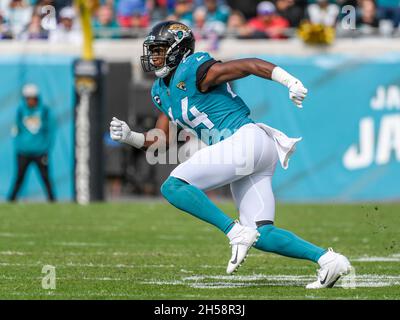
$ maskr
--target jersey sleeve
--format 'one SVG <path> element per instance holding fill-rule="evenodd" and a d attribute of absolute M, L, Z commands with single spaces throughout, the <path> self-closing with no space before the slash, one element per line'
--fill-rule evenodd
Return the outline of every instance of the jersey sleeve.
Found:
<path fill-rule="evenodd" d="M 216 63 L 221 62 L 212 58 L 211 59 L 205 62 L 201 65 L 199 67 L 196 72 L 196 88 L 199 90 L 197 91 L 204 92 L 200 90 L 199 86 L 202 80 L 205 78 L 210 67 Z"/>
<path fill-rule="evenodd" d="M 194 54 L 191 58 L 190 68 L 191 78 L 196 80 L 195 81 L 195 85 L 198 91 L 201 92 L 199 89 L 199 85 L 201 82 L 205 77 L 210 67 L 216 63 L 221 62 L 221 61 L 216 60 L 207 53 L 205 52 L 199 52 Z"/>

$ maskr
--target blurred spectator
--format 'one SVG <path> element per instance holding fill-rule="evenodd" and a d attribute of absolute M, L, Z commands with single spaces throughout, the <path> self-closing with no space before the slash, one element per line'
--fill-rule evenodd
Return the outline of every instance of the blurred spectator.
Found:
<path fill-rule="evenodd" d="M 55 201 L 54 195 L 50 181 L 49 172 L 49 160 L 48 155 L 54 139 L 54 124 L 50 110 L 47 106 L 44 105 L 40 99 L 38 87 L 34 84 L 26 84 L 23 88 L 22 92 L 24 100 L 17 110 L 16 124 L 13 129 L 15 137 L 15 146 L 17 157 L 17 176 L 12 186 L 8 201 L 15 201 L 18 193 L 22 185 L 27 169 L 32 162 L 36 164 L 38 168 L 46 188 L 48 200 Z"/>
<path fill-rule="evenodd" d="M 392 21 L 393 25 L 393 27 L 399 27 L 400 25 L 400 0 L 377 0 L 378 12 L 381 19 L 390 20 Z"/>
<path fill-rule="evenodd" d="M 58 12 L 56 6 L 55 8 L 56 3 L 55 0 L 39 0 L 35 6 L 33 15 L 36 15 L 40 16 L 41 20 L 41 27 L 43 28 L 47 31 L 56 29 L 57 25 L 58 17 Z"/>
<path fill-rule="evenodd" d="M 73 7 L 64 7 L 60 12 L 60 22 L 55 30 L 51 30 L 49 34 L 49 40 L 52 42 L 58 42 L 76 44 L 81 44 L 83 40 L 82 35 L 76 15 L 75 11 Z"/>
<path fill-rule="evenodd" d="M 168 4 L 172 1 L 164 0 L 148 0 L 146 4 L 147 5 L 147 9 L 149 13 L 151 22 L 150 24 L 153 25 L 160 21 L 161 21 L 165 20 L 169 13 L 172 13 L 172 7 L 170 10 Z"/>
<path fill-rule="evenodd" d="M 286 38 L 285 33 L 289 26 L 289 22 L 285 19 L 276 14 L 276 9 L 274 4 L 268 1 L 263 1 L 258 4 L 257 9 L 257 16 L 248 21 L 246 34 L 252 38 L 264 38 L 281 39 Z"/>
<path fill-rule="evenodd" d="M 195 10 L 194 15 L 195 17 L 197 14 L 197 19 L 201 16 L 202 24 L 202 28 L 203 34 L 215 33 L 219 36 L 221 36 L 225 33 L 226 25 L 228 21 L 230 8 L 224 5 L 217 6 L 217 0 L 204 0 L 204 6 L 200 6 Z M 194 19 L 196 20 L 196 16 Z"/>
<path fill-rule="evenodd" d="M 337 18 L 339 14 L 339 6 L 335 4 L 331 3 L 327 0 L 316 0 L 316 3 L 310 4 L 307 8 L 307 14 L 309 21 L 313 24 L 319 24 L 331 27 L 335 26 Z"/>
<path fill-rule="evenodd" d="M 175 0 L 175 5 L 173 14 L 168 16 L 166 20 L 173 20 L 178 21 L 185 24 L 190 27 L 193 27 L 193 13 L 192 15 L 193 4 L 192 0 Z"/>
<path fill-rule="evenodd" d="M 379 21 L 377 15 L 377 11 L 376 6 L 373 0 L 362 0 L 360 3 L 356 25 L 358 30 L 364 35 L 369 35 L 374 34 L 378 32 L 377 28 L 379 27 Z"/>
<path fill-rule="evenodd" d="M 118 23 L 115 18 L 113 7 L 109 5 L 101 5 L 97 10 L 95 16 L 93 20 L 93 26 L 94 30 L 95 38 L 120 38 L 121 36 L 120 31 L 120 27 Z"/>
<path fill-rule="evenodd" d="M 52 6 L 54 7 L 57 21 L 61 20 L 59 15 L 63 7 L 72 7 L 74 1 L 72 0 L 27 0 L 29 1 L 33 4 L 35 4 L 35 9 L 37 14 L 44 15 L 49 13 L 50 12 L 41 9 L 47 6 Z"/>
<path fill-rule="evenodd" d="M 246 20 L 244 16 L 240 11 L 236 10 L 235 10 L 231 12 L 231 13 L 228 20 L 226 33 L 233 36 L 240 37 L 245 34 L 246 24 Z"/>
<path fill-rule="evenodd" d="M 47 39 L 48 37 L 48 31 L 44 30 L 42 26 L 42 18 L 39 14 L 34 14 L 32 17 L 31 21 L 25 32 L 21 35 L 21 39 L 23 40 L 42 39 Z"/>
<path fill-rule="evenodd" d="M 194 34 L 196 39 L 201 39 L 203 36 L 203 30 L 206 20 L 206 11 L 204 10 L 195 10 L 193 14 L 193 21 L 192 30 Z"/>
<path fill-rule="evenodd" d="M 32 15 L 33 7 L 28 4 L 25 0 L 10 0 L 9 7 L 7 19 L 11 32 L 14 38 L 19 38 L 22 33 L 30 22 Z"/>
<path fill-rule="evenodd" d="M 304 10 L 305 9 L 300 6 L 296 5 L 294 0 L 276 0 L 275 6 L 276 4 L 277 13 L 282 17 L 289 21 L 290 26 L 293 27 L 298 27 L 300 23 L 304 16 Z"/>
<path fill-rule="evenodd" d="M 117 4 L 117 20 L 120 26 L 124 28 L 145 28 L 149 26 L 149 17 L 146 11 L 145 0 L 120 0 Z"/>
<path fill-rule="evenodd" d="M 3 16 L 2 12 L 0 10 L 0 39 L 12 39 L 12 37 L 11 33 L 9 29 L 9 27 Z"/>
<path fill-rule="evenodd" d="M 354 7 L 357 7 L 357 0 L 336 0 L 336 4 L 342 8 L 343 7 L 347 5 L 350 5 Z"/>
<path fill-rule="evenodd" d="M 346 5 L 357 6 L 357 30 L 364 34 L 370 34 L 378 31 L 385 36 L 393 36 L 395 28 L 399 28 L 400 35 L 400 0 L 273 0 L 267 1 L 251 0 L 99 0 L 100 6 L 92 20 L 95 38 L 121 38 L 143 35 L 149 27 L 165 19 L 179 21 L 190 26 L 198 39 L 208 39 L 212 42 L 211 47 L 216 49 L 219 37 L 235 35 L 239 38 L 267 38 L 280 39 L 292 36 L 293 28 L 297 28 L 305 17 L 312 24 L 321 24 L 328 27 L 333 27 L 340 18 L 347 16 L 347 11 L 342 13 L 340 9 Z M 0 0 L 0 39 L 13 38 L 25 40 L 30 39 L 49 39 L 57 42 L 82 43 L 82 36 L 79 30 L 79 22 L 72 8 L 73 0 Z M 53 6 L 56 11 L 48 10 L 45 6 Z M 49 16 L 55 12 L 55 18 L 50 21 Z M 250 18 L 249 23 L 245 21 Z"/>
<path fill-rule="evenodd" d="M 256 11 L 257 6 L 260 1 L 261 0 L 245 0 L 247 1 L 239 0 L 226 0 L 227 5 L 233 10 L 237 10 L 241 12 L 244 16 L 246 20 L 254 17 L 257 15 L 257 9 Z"/>

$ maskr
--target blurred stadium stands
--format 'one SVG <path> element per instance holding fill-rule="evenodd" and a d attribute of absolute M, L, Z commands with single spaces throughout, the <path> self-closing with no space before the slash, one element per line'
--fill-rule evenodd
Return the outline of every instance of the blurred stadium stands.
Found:
<path fill-rule="evenodd" d="M 93 16 L 92 23 L 96 38 L 114 39 L 143 37 L 151 26 L 164 19 L 178 20 L 187 24 L 194 30 L 197 39 L 210 38 L 231 38 L 284 39 L 294 37 L 296 28 L 305 21 L 336 28 L 340 37 L 355 37 L 377 35 L 399 37 L 400 7 L 400 0 L 275 0 L 269 1 L 249 0 L 245 1 L 231 0 L 100 0 Z M 22 40 L 47 39 L 53 42 L 81 42 L 79 32 L 80 26 L 77 17 L 78 13 L 71 0 L 0 0 L 0 39 L 15 39 Z M 354 14 L 354 28 L 345 32 L 341 27 L 343 18 L 350 14 Z"/>
<path fill-rule="evenodd" d="M 175 165 L 149 165 L 143 152 L 112 142 L 108 136 L 108 125 L 112 115 L 126 120 L 134 130 L 142 131 L 153 127 L 158 112 L 152 105 L 149 91 L 154 77 L 142 73 L 139 58 L 142 53 L 142 38 L 153 24 L 163 19 L 178 19 L 191 25 L 197 37 L 196 50 L 210 51 L 215 58 L 223 60 L 241 57 L 259 56 L 283 66 L 303 80 L 311 92 L 300 114 L 287 100 L 287 92 L 274 84 L 259 83 L 254 77 L 235 83 L 235 90 L 248 102 L 254 117 L 260 121 L 265 121 L 292 135 L 303 136 L 304 140 L 289 171 L 276 174 L 276 187 L 278 199 L 285 201 L 363 201 L 374 200 L 391 201 L 400 199 L 400 192 L 392 178 L 400 175 L 400 133 L 396 128 L 400 111 L 400 50 L 399 39 L 400 1 L 394 0 L 324 1 L 275 0 L 273 6 L 260 1 L 168 0 L 103 0 L 92 20 L 96 40 L 94 46 L 96 57 L 105 61 L 102 115 L 101 119 L 104 166 L 104 189 L 106 199 L 129 199 L 138 195 L 159 195 L 159 187 Z M 0 160 L 0 200 L 5 200 L 14 174 L 13 144 L 10 133 L 20 89 L 26 81 L 35 81 L 40 87 L 46 101 L 53 106 L 57 118 L 58 132 L 52 156 L 55 160 L 52 165 L 57 198 L 64 201 L 74 200 L 74 113 L 75 101 L 72 63 L 80 56 L 82 39 L 77 10 L 72 8 L 70 0 L 52 1 L 0 0 L 0 66 L 4 71 L 0 77 L 0 139 L 2 156 Z M 45 197 L 35 173 L 31 172 L 22 193 L 22 199 L 42 201 Z M 370 134 L 375 138 L 370 162 L 357 166 L 357 157 L 351 154 L 352 146 L 363 155 L 361 138 Z M 314 35 L 297 32 L 303 23 L 323 25 L 317 40 L 308 41 Z M 342 8 L 351 5 L 355 10 L 355 20 L 349 22 Z M 365 121 L 372 123 L 373 133 L 362 131 Z M 325 38 L 325 30 L 334 30 L 332 42 Z M 228 189 L 221 189 L 218 194 L 229 195 Z M 54 6 L 55 11 L 44 10 L 45 6 Z"/>

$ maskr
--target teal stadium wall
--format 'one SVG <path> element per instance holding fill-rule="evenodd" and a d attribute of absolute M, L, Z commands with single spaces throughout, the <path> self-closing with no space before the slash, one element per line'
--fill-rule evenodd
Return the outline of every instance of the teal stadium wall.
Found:
<path fill-rule="evenodd" d="M 297 109 L 288 98 L 288 91 L 279 84 L 265 81 L 253 76 L 239 80 L 235 85 L 235 91 L 249 104 L 254 119 L 268 124 L 281 130 L 290 136 L 303 138 L 290 162 L 288 170 L 278 169 L 274 179 L 275 191 L 278 199 L 283 201 L 306 202 L 400 201 L 400 54 L 389 54 L 370 59 L 351 56 L 330 54 L 303 57 L 283 56 L 259 56 L 283 67 L 302 81 L 309 90 L 303 109 Z"/>
<path fill-rule="evenodd" d="M 309 90 L 309 94 L 304 104 L 304 109 L 298 109 L 289 101 L 287 89 L 278 84 L 253 77 L 242 79 L 235 83 L 235 90 L 248 104 L 255 120 L 264 122 L 283 131 L 289 135 L 303 138 L 291 160 L 288 170 L 277 169 L 274 180 L 275 192 L 278 200 L 289 202 L 341 202 L 364 201 L 400 201 L 400 54 L 389 54 L 367 59 L 354 56 L 329 54 L 303 57 L 283 56 L 259 56 L 280 65 L 301 79 Z M 45 103 L 51 107 L 57 120 L 56 140 L 51 155 L 51 169 L 56 194 L 59 200 L 71 201 L 74 197 L 74 145 L 74 89 L 72 63 L 75 57 L 69 56 L 32 55 L 22 56 L 0 57 L 0 158 L 0 201 L 5 199 L 15 172 L 14 153 L 11 132 L 20 95 L 20 89 L 25 82 L 35 82 L 39 85 Z M 21 193 L 23 200 L 44 200 L 45 195 L 36 171 L 31 168 Z"/>

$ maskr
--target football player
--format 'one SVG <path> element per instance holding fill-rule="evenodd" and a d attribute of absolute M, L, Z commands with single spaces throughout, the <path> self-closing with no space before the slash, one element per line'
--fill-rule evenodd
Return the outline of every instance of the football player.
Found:
<path fill-rule="evenodd" d="M 155 127 L 161 129 L 168 138 L 169 121 L 173 121 L 182 129 L 191 129 L 208 145 L 196 152 L 186 161 L 176 167 L 161 187 L 161 193 L 172 205 L 192 215 L 213 225 L 226 234 L 232 248 L 232 255 L 226 270 L 228 274 L 234 273 L 245 259 L 251 247 L 289 257 L 309 260 L 319 264 L 318 276 L 316 281 L 307 285 L 307 288 L 317 288 L 332 287 L 339 278 L 350 271 L 350 263 L 346 257 L 329 249 L 322 248 L 304 240 L 293 233 L 274 226 L 275 210 L 275 202 L 271 182 L 278 160 L 285 169 L 299 139 L 290 138 L 281 132 L 262 123 L 255 123 L 251 118 L 249 109 L 242 99 L 231 90 L 228 82 L 250 75 L 254 75 L 281 83 L 289 89 L 289 97 L 300 109 L 308 91 L 300 81 L 278 66 L 260 59 L 250 58 L 223 62 L 214 60 L 207 52 L 194 52 L 195 42 L 192 31 L 184 24 L 174 21 L 160 22 L 153 27 L 143 44 L 142 68 L 146 72 L 154 72 L 157 77 L 152 87 L 151 94 L 154 104 L 161 112 Z M 110 124 L 110 135 L 113 140 L 125 143 L 137 148 L 146 148 L 154 144 L 154 139 L 146 138 L 147 133 L 132 132 L 126 123 L 114 117 Z M 204 192 L 212 189 L 229 184 L 233 197 L 239 212 L 239 221 L 234 221 L 217 207 Z M 212 132 L 224 133 L 216 136 L 210 133 L 205 140 L 203 134 Z M 223 160 L 231 157 L 231 162 Z"/>

